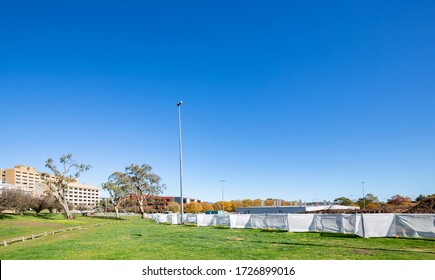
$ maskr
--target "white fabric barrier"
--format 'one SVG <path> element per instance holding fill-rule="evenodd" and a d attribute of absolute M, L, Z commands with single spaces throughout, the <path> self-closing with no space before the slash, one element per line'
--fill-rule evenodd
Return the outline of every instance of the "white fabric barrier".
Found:
<path fill-rule="evenodd" d="M 359 230 L 361 227 L 361 215 L 357 214 L 343 214 L 341 215 L 342 219 L 342 227 L 341 231 L 342 233 L 351 234 L 357 234 Z"/>
<path fill-rule="evenodd" d="M 171 222 L 171 224 L 180 224 L 180 217 L 181 215 L 177 213 L 178 214 L 169 214 Z"/>
<path fill-rule="evenodd" d="M 230 227 L 230 215 L 214 215 L 213 214 L 212 225 L 217 226 L 226 226 Z"/>
<path fill-rule="evenodd" d="M 274 214 L 270 215 L 266 214 L 262 215 L 247 215 L 243 214 L 235 216 L 248 216 L 245 218 L 233 218 L 236 222 L 239 221 L 238 228 L 242 228 L 239 226 L 244 224 L 245 228 L 276 229 L 288 230 L 288 220 L 286 215 Z"/>
<path fill-rule="evenodd" d="M 435 214 L 431 215 L 423 214 L 397 214 L 396 217 L 396 235 L 406 237 L 416 237 L 435 238 Z"/>
<path fill-rule="evenodd" d="M 198 224 L 197 223 L 197 215 L 195 214 L 186 214 L 182 217 L 185 218 L 182 220 L 186 223 Z"/>
<path fill-rule="evenodd" d="M 288 221 L 288 230 L 291 232 L 301 232 L 316 231 L 314 223 L 313 225 L 314 219 L 314 214 L 289 214 L 287 215 Z"/>
<path fill-rule="evenodd" d="M 362 218 L 361 222 L 362 226 L 361 229 L 358 229 L 357 234 L 364 237 L 380 237 L 395 236 L 395 230 L 394 226 L 395 214 L 362 214 Z"/>
<path fill-rule="evenodd" d="M 230 227 L 232 228 L 236 228 L 240 229 L 244 228 L 248 228 L 248 226 L 250 219 L 251 214 L 238 214 L 236 215 L 230 215 Z"/>
<path fill-rule="evenodd" d="M 364 237 L 386 237 L 393 236 L 414 237 L 435 238 L 435 214 L 274 214 L 270 215 L 266 214 L 259 215 L 253 214 L 209 215 L 210 214 L 186 214 L 184 217 L 184 222 L 197 224 L 197 226 L 227 226 L 231 228 L 243 228 L 274 229 L 287 230 L 291 232 L 308 232 L 312 231 L 354 234 Z M 158 223 L 180 224 L 180 214 L 151 214 L 146 217 L 153 219 Z"/>
<path fill-rule="evenodd" d="M 157 223 L 171 223 L 171 216 L 168 214 L 154 214 L 155 216 L 155 218 L 154 218 Z"/>
<path fill-rule="evenodd" d="M 315 231 L 328 232 L 341 232 L 342 224 L 342 220 L 340 215 L 332 215 L 327 214 L 323 215 L 316 215 L 315 214 L 313 223 L 314 225 Z"/>
<path fill-rule="evenodd" d="M 213 219 L 215 215 L 205 214 L 197 214 L 197 226 L 212 226 L 213 224 Z"/>

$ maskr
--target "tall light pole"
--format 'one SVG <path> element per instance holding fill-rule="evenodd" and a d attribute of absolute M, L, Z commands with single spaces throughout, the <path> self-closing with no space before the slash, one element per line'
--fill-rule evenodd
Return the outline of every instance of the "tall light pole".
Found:
<path fill-rule="evenodd" d="M 222 185 L 222 209 L 224 212 L 224 184 L 225 180 L 220 180 L 220 181 Z"/>
<path fill-rule="evenodd" d="M 177 103 L 178 109 L 178 115 L 179 135 L 179 149 L 180 169 L 180 193 L 181 211 L 181 215 L 180 224 L 183 224 L 184 221 L 183 220 L 184 211 L 183 192 L 182 187 L 183 183 L 182 176 L 182 137 L 181 118 L 181 109 L 182 101 L 180 101 Z"/>
<path fill-rule="evenodd" d="M 365 192 L 364 187 L 365 181 L 363 181 L 362 183 L 361 181 L 363 193 L 363 208 L 365 211 Z"/>

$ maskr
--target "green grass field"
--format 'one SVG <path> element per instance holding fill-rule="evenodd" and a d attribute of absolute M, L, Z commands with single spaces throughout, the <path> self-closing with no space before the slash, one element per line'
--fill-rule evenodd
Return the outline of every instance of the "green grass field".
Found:
<path fill-rule="evenodd" d="M 249 229 L 234 229 L 156 224 L 151 220 L 142 220 L 137 217 L 118 223 L 108 224 L 96 227 L 90 225 L 108 221 L 107 219 L 84 217 L 79 217 L 73 221 L 68 221 L 57 215 L 27 216 L 4 215 L 0 220 L 0 241 L 6 239 L 53 229 L 82 225 L 84 229 L 69 231 L 0 247 L 0 259 L 61 260 L 174 260 L 285 260 L 289 259 L 304 260 L 340 260 L 344 259 L 357 260 L 393 260 L 397 259 L 408 260 L 435 260 L 435 240 L 394 238 L 374 238 L 366 239 L 348 235 L 313 233 L 295 233 Z"/>

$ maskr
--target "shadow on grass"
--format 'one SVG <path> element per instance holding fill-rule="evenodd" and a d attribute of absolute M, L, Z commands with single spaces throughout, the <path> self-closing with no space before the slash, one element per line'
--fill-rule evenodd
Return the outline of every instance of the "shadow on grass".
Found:
<path fill-rule="evenodd" d="M 15 219 L 16 214 L 9 214 L 3 213 L 1 214 L 0 215 L 0 220 L 11 220 Z"/>
<path fill-rule="evenodd" d="M 313 243 L 306 243 L 287 241 L 277 242 L 273 241 L 259 240 L 254 240 L 249 242 L 259 243 L 279 245 L 295 246 L 300 247 L 321 247 L 326 249 L 331 248 L 335 248 L 338 246 L 334 245 L 323 244 Z M 356 246 L 343 246 L 339 246 L 344 249 L 363 250 L 368 252 L 371 251 L 392 252 L 407 253 L 423 253 L 433 255 L 435 255 L 435 252 L 431 251 L 427 251 L 403 249 L 396 249 L 376 248 L 372 248 Z M 360 239 L 362 237 L 356 236 Z"/>
<path fill-rule="evenodd" d="M 321 231 L 320 236 L 325 237 L 342 238 L 363 238 L 355 234 L 338 233 L 328 232 L 322 232 Z"/>
<path fill-rule="evenodd" d="M 109 216 L 86 216 L 89 218 L 96 218 L 100 219 L 113 220 L 128 220 L 126 219 L 121 217 Z"/>

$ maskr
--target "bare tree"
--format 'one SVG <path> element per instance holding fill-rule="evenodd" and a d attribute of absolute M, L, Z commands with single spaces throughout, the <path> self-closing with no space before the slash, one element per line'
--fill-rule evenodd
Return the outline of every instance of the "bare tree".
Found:
<path fill-rule="evenodd" d="M 77 206 L 77 211 L 78 209 L 83 216 L 84 214 L 83 212 L 89 209 L 88 205 L 85 203 L 79 203 Z"/>
<path fill-rule="evenodd" d="M 61 156 L 59 160 L 62 166 L 60 170 L 53 164 L 53 160 L 50 158 L 46 160 L 45 166 L 51 170 L 54 174 L 54 178 L 48 174 L 44 174 L 46 184 L 48 188 L 48 193 L 56 199 L 62 206 L 66 216 L 68 220 L 74 219 L 69 207 L 67 199 L 68 189 L 68 185 L 71 183 L 76 182 L 81 173 L 89 170 L 91 167 L 90 165 L 82 164 L 77 163 L 76 161 L 72 159 L 72 155 L 71 153 Z"/>
<path fill-rule="evenodd" d="M 32 208 L 33 200 L 30 194 L 26 193 L 22 190 L 8 189 L 2 189 L 2 191 L 0 197 L 0 210 L 12 210 L 18 212 L 22 215 L 26 209 Z"/>

